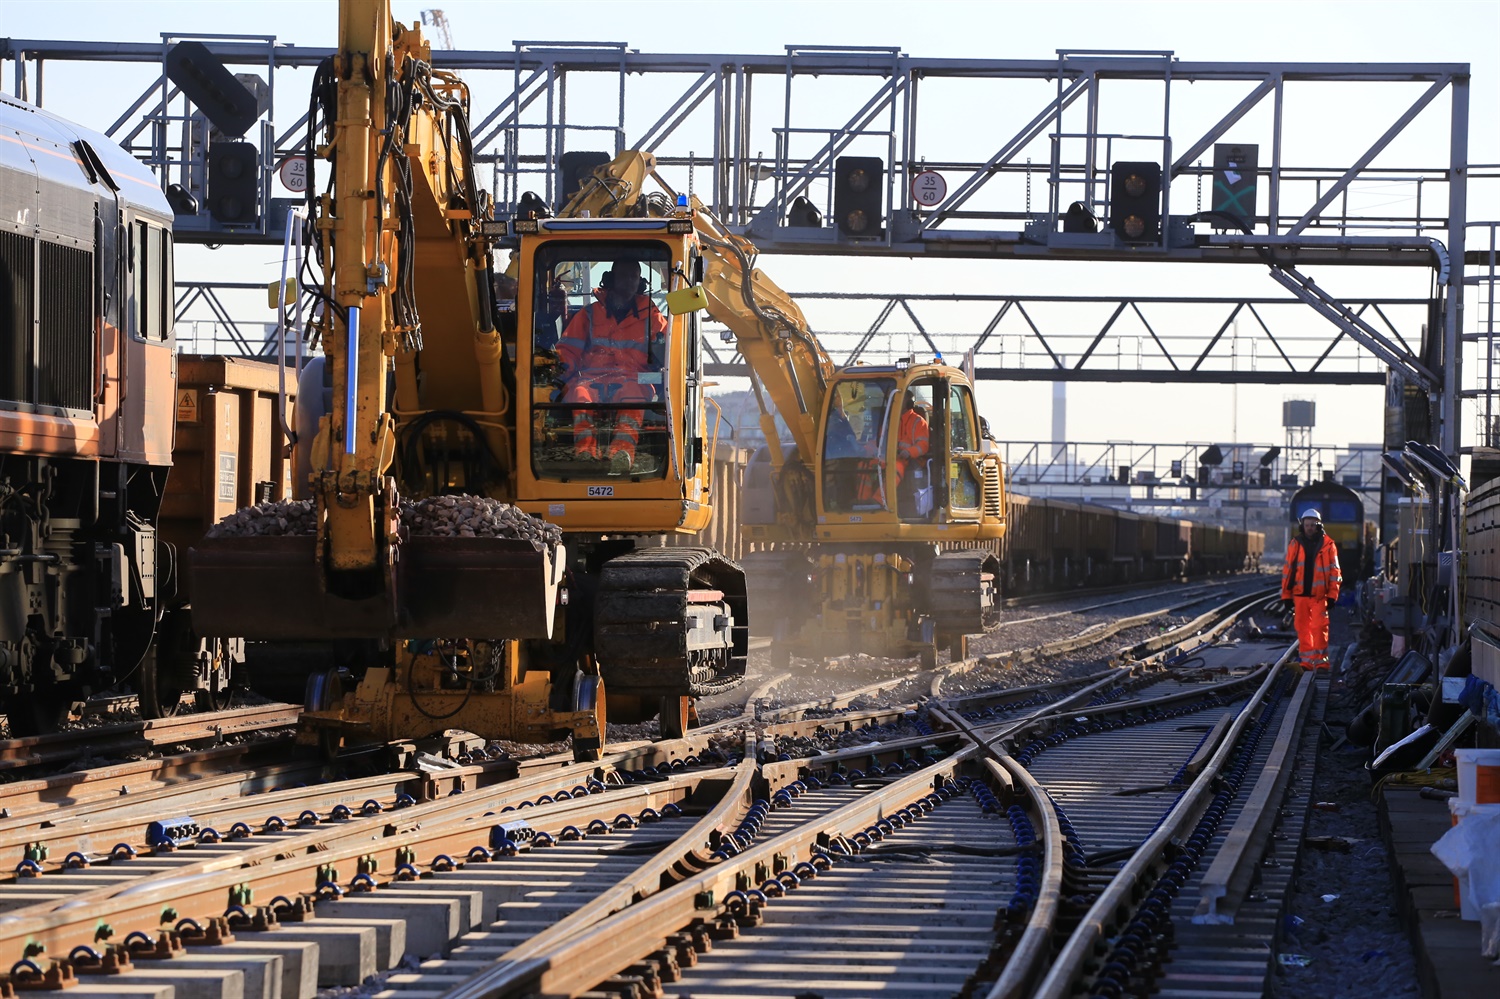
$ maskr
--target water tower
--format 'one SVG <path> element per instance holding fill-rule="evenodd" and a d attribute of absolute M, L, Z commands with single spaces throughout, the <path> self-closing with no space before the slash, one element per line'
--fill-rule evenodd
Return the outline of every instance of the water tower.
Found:
<path fill-rule="evenodd" d="M 1308 399 L 1285 399 L 1283 403 L 1283 424 L 1285 436 L 1286 471 L 1283 475 L 1281 485 L 1295 486 L 1312 482 L 1316 478 L 1312 465 L 1312 430 L 1315 425 L 1315 401 Z"/>

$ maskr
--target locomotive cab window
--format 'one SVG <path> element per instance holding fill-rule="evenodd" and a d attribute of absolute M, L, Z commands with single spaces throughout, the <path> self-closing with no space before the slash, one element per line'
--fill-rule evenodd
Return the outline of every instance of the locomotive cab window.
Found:
<path fill-rule="evenodd" d="M 660 478 L 666 474 L 671 433 L 667 394 L 670 384 L 670 321 L 664 301 L 672 266 L 671 250 L 663 243 L 611 241 L 558 243 L 538 251 L 534 266 L 531 392 L 533 405 L 532 466 L 539 477 L 569 480 L 606 480 L 613 477 Z"/>
<path fill-rule="evenodd" d="M 133 302 L 131 313 L 134 337 L 151 342 L 160 342 L 169 339 L 171 327 L 170 313 L 172 284 L 170 239 L 166 230 L 143 221 L 134 223 L 131 242 L 131 283 Z"/>

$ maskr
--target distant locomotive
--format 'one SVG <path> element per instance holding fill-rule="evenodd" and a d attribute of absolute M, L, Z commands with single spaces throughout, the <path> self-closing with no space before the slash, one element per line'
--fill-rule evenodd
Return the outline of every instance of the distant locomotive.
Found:
<path fill-rule="evenodd" d="M 1363 579 L 1373 571 L 1373 526 L 1367 528 L 1363 501 L 1355 490 L 1326 479 L 1303 487 L 1293 494 L 1289 512 L 1291 522 L 1295 525 L 1310 508 L 1320 512 L 1326 533 L 1336 541 L 1343 578 L 1347 583 Z"/>
<path fill-rule="evenodd" d="M 0 94 L 0 705 L 18 734 L 48 728 L 65 702 L 127 680 L 141 688 L 144 714 L 170 713 L 198 666 L 200 648 L 167 612 L 176 602 L 176 551 L 159 540 L 157 526 L 173 450 L 176 365 L 173 327 L 172 212 L 153 174 L 107 137 Z"/>

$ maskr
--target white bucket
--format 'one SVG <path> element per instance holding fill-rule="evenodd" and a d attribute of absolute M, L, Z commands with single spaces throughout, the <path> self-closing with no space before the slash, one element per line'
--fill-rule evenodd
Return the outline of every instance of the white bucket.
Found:
<path fill-rule="evenodd" d="M 1457 798 L 1450 798 L 1448 802 L 1452 824 L 1455 828 L 1468 818 L 1500 815 L 1500 804 L 1475 804 L 1462 802 Z M 1455 900 L 1462 920 L 1475 921 L 1480 920 L 1480 907 L 1474 899 L 1468 876 L 1462 878 L 1454 877 Z"/>
<path fill-rule="evenodd" d="M 1455 751 L 1458 775 L 1458 801 L 1470 805 L 1500 804 L 1500 749 L 1460 749 Z"/>

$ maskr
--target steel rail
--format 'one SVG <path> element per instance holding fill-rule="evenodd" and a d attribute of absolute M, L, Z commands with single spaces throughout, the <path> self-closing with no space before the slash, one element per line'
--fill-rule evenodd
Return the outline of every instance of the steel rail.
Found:
<path fill-rule="evenodd" d="M 932 678 L 931 696 L 940 696 L 941 681 L 948 676 L 960 675 L 982 665 L 992 665 L 1002 660 L 1007 668 L 1029 663 L 1052 656 L 1064 654 L 1101 643 L 1125 630 L 1143 625 L 1172 612 L 1200 603 L 1202 599 L 1149 611 L 1108 622 L 1096 623 L 1073 635 L 1057 640 L 1026 648 L 988 654 L 951 664 Z"/>
<path fill-rule="evenodd" d="M 935 698 L 951 710 L 966 712 L 1002 707 L 1016 700 L 1024 700 L 1029 695 L 1110 678 L 1123 679 L 1136 674 L 1136 666 L 1113 666 L 1092 673 L 1017 687 L 1010 687 L 946 697 Z"/>
<path fill-rule="evenodd" d="M 972 758 L 975 750 L 971 747 L 944 761 L 925 767 L 838 809 L 815 822 L 809 822 L 781 836 L 753 846 L 703 872 L 602 921 L 547 950 L 520 960 L 503 959 L 494 967 L 445 992 L 444 999 L 489 999 L 515 995 L 570 996 L 587 990 L 620 970 L 663 948 L 671 934 L 704 917 L 706 911 L 718 912 L 718 901 L 737 889 L 743 875 L 761 868 L 779 872 L 813 856 L 812 848 L 842 838 L 845 830 L 861 829 L 929 794 L 937 779 L 951 779 L 961 764 Z"/>
<path fill-rule="evenodd" d="M 1314 691 L 1313 673 L 1304 672 L 1282 721 L 1267 761 L 1242 811 L 1204 875 L 1200 888 L 1200 899 L 1192 921 L 1201 924 L 1233 924 L 1239 907 L 1248 893 L 1256 871 L 1256 862 L 1264 853 L 1276 815 L 1275 803 L 1283 799 L 1290 778 L 1300 730 Z"/>
<path fill-rule="evenodd" d="M 1167 588 L 1160 584 L 1147 592 L 1139 593 L 1134 596 L 1082 606 L 1024 618 L 1000 622 L 990 633 L 1012 626 L 1043 621 L 1073 614 L 1082 614 L 1158 596 L 1180 596 L 1197 591 L 1223 591 L 1227 586 L 1222 583 L 1212 583 L 1185 587 L 1174 593 L 1158 592 Z M 1101 595 L 1140 589 L 1139 584 L 1117 587 L 1094 589 L 1088 591 L 1090 595 Z M 1031 605 L 1025 602 L 1027 597 L 1010 598 L 1017 602 L 1004 601 L 1004 607 L 1021 607 Z M 1081 596 L 1076 592 L 1068 592 L 1063 598 Z M 1049 595 L 1056 599 L 1058 595 Z M 1041 600 L 1034 603 L 1046 603 Z"/>
<path fill-rule="evenodd" d="M 1237 623 L 1239 615 L 1271 598 L 1278 590 L 1272 588 L 1238 596 L 1204 613 L 1197 618 L 1163 635 L 1151 638 L 1127 651 L 1127 655 L 1138 661 L 1156 661 L 1181 644 L 1185 637 L 1189 637 L 1202 628 L 1205 645 Z M 1182 652 L 1183 656 L 1191 656 L 1196 649 L 1189 649 Z"/>
<path fill-rule="evenodd" d="M 581 772 L 571 775 L 549 772 L 537 773 L 463 795 L 444 797 L 403 807 L 392 806 L 372 815 L 357 815 L 338 821 L 320 819 L 320 824 L 300 829 L 287 822 L 288 830 L 300 834 L 294 841 L 283 837 L 261 851 L 270 850 L 269 860 L 280 854 L 312 846 L 319 850 L 328 850 L 409 829 L 442 827 L 450 824 L 471 821 L 475 813 L 548 806 L 528 805 L 533 796 L 574 788 L 589 781 L 597 771 L 591 767 L 586 778 Z M 348 800 L 335 784 L 320 788 L 297 789 L 282 797 L 283 802 L 296 802 L 298 792 L 309 795 L 308 800 L 340 803 Z M 210 873 L 239 866 L 243 854 L 228 854 L 184 869 L 185 874 Z M 641 785 L 605 784 L 612 791 Z M 248 862 L 259 862 L 264 859 L 256 853 Z M 353 783 L 363 788 L 365 781 L 359 780 Z M 264 805 L 256 801 L 257 811 Z"/>
<path fill-rule="evenodd" d="M 37 844 L 47 846 L 47 857 L 38 862 L 44 871 L 63 867 L 65 856 L 78 851 L 93 860 L 101 859 L 97 850 L 88 849 L 87 843 L 110 845 L 125 844 L 143 852 L 148 847 L 147 830 L 150 821 L 171 815 L 189 818 L 202 829 L 213 829 L 226 836 L 238 823 L 258 829 L 277 826 L 276 817 L 288 828 L 302 825 L 299 817 L 312 810 L 321 822 L 340 804 L 357 812 L 366 801 L 381 801 L 383 810 L 394 809 L 393 801 L 413 783 L 425 782 L 426 773 L 398 772 L 282 790 L 189 805 L 172 801 L 191 786 L 163 789 L 176 794 L 157 794 L 140 802 L 130 801 L 131 808 L 42 817 L 25 825 L 0 830 L 0 864 L 20 862 Z"/>
<path fill-rule="evenodd" d="M 276 751 L 284 747 L 279 743 L 239 743 L 190 751 L 185 753 L 58 773 L 0 784 L 0 808 L 14 818 L 41 811 L 50 812 L 60 807 L 78 808 L 88 805 L 107 807 L 118 803 L 121 795 L 142 793 L 150 789 L 194 784 L 205 787 L 204 782 L 239 775 L 249 781 L 267 772 L 264 768 L 256 770 L 213 771 L 208 768 L 223 765 L 246 765 L 243 760 L 269 750 Z"/>
<path fill-rule="evenodd" d="M 649 900 L 641 901 L 582 932 L 588 918 L 577 914 L 567 931 L 548 933 L 546 941 L 534 939 L 507 952 L 498 964 L 444 993 L 446 999 L 519 994 L 571 995 L 604 980 L 612 974 L 657 951 L 702 908 L 702 901 L 719 898 L 714 888 L 740 882 L 726 879 L 771 855 L 787 866 L 813 843 L 834 841 L 839 835 L 835 815 L 763 844 Z M 797 773 L 827 772 L 848 760 L 872 756 L 872 751 L 896 754 L 961 739 L 971 744 L 943 762 L 955 768 L 983 752 L 993 758 L 985 761 L 992 781 L 1011 787 L 1020 785 L 1043 831 L 1044 881 L 1036 909 L 1019 943 L 1016 970 L 996 986 L 1012 994 L 1037 977 L 1049 947 L 1063 872 L 1060 828 L 1049 797 L 1036 781 L 994 744 L 1048 718 L 1043 710 L 1060 706 L 1047 705 L 993 733 L 984 733 L 939 705 L 931 706 L 931 715 L 948 723 L 952 731 L 869 747 L 854 747 L 832 754 L 767 766 L 764 772 L 786 779 Z M 1248 682 L 1245 677 L 1237 677 L 1156 699 L 1106 704 L 1095 713 L 1128 712 L 1189 697 L 1202 698 Z M 1069 704 L 1122 679 L 1120 673 L 1113 671 L 1065 698 Z M 897 783 L 919 781 L 926 787 L 936 763 Z M 684 903 L 688 890 L 696 891 L 692 911 Z"/>
<path fill-rule="evenodd" d="M 165 909 L 199 919 L 218 915 L 247 896 L 263 900 L 282 895 L 304 912 L 314 897 L 355 879 L 357 872 L 439 866 L 489 842 L 490 826 L 514 821 L 531 826 L 543 820 L 581 825 L 597 820 L 610 823 L 621 814 L 649 808 L 659 812 L 667 805 L 681 803 L 704 781 L 732 779 L 734 770 L 717 769 L 676 775 L 651 784 L 638 784 L 476 821 L 473 807 L 435 823 L 403 821 L 414 809 L 368 821 L 351 820 L 362 836 L 343 836 L 337 846 L 319 842 L 315 836 L 285 839 L 172 870 L 171 874 L 85 892 L 66 900 L 35 904 L 0 916 L 0 951 L 17 960 L 41 946 L 50 954 L 69 954 L 75 947 L 99 945 L 98 926 L 108 924 L 112 936 L 124 937 L 138 931 L 152 936 L 163 926 Z"/>
<path fill-rule="evenodd" d="M 525 960 L 544 953 L 598 922 L 668 887 L 689 873 L 696 873 L 710 866 L 711 838 L 716 832 L 732 829 L 751 807 L 753 782 L 760 775 L 754 763 L 746 761 L 736 767 L 736 776 L 715 807 L 672 843 L 608 890 L 507 953 L 506 960 Z"/>
<path fill-rule="evenodd" d="M 1054 925 L 1060 908 L 1064 865 L 1060 825 L 1050 797 L 1030 773 L 1007 755 L 984 761 L 992 771 L 1003 771 L 1024 794 L 1032 812 L 1042 828 L 1042 880 L 1035 903 L 1020 938 L 1006 960 L 995 984 L 988 993 L 988 999 L 1022 999 L 1049 956 Z"/>
<path fill-rule="evenodd" d="M 1262 709 L 1282 667 L 1296 649 L 1293 645 L 1271 666 L 1264 668 L 1264 679 L 1237 716 L 1208 764 L 1196 777 L 1163 820 L 1110 881 L 1060 949 L 1053 964 L 1033 995 L 1040 999 L 1065 999 L 1072 995 L 1100 943 L 1126 921 L 1121 916 L 1133 910 L 1145 884 L 1166 869 L 1164 854 L 1169 844 L 1197 821 L 1214 791 L 1214 783 L 1252 718 Z"/>
<path fill-rule="evenodd" d="M 134 722 L 10 739 L 0 741 L 0 770 L 73 761 L 82 753 L 97 754 L 165 745 L 173 745 L 296 725 L 302 709 L 296 705 L 274 703 L 223 711 Z"/>

